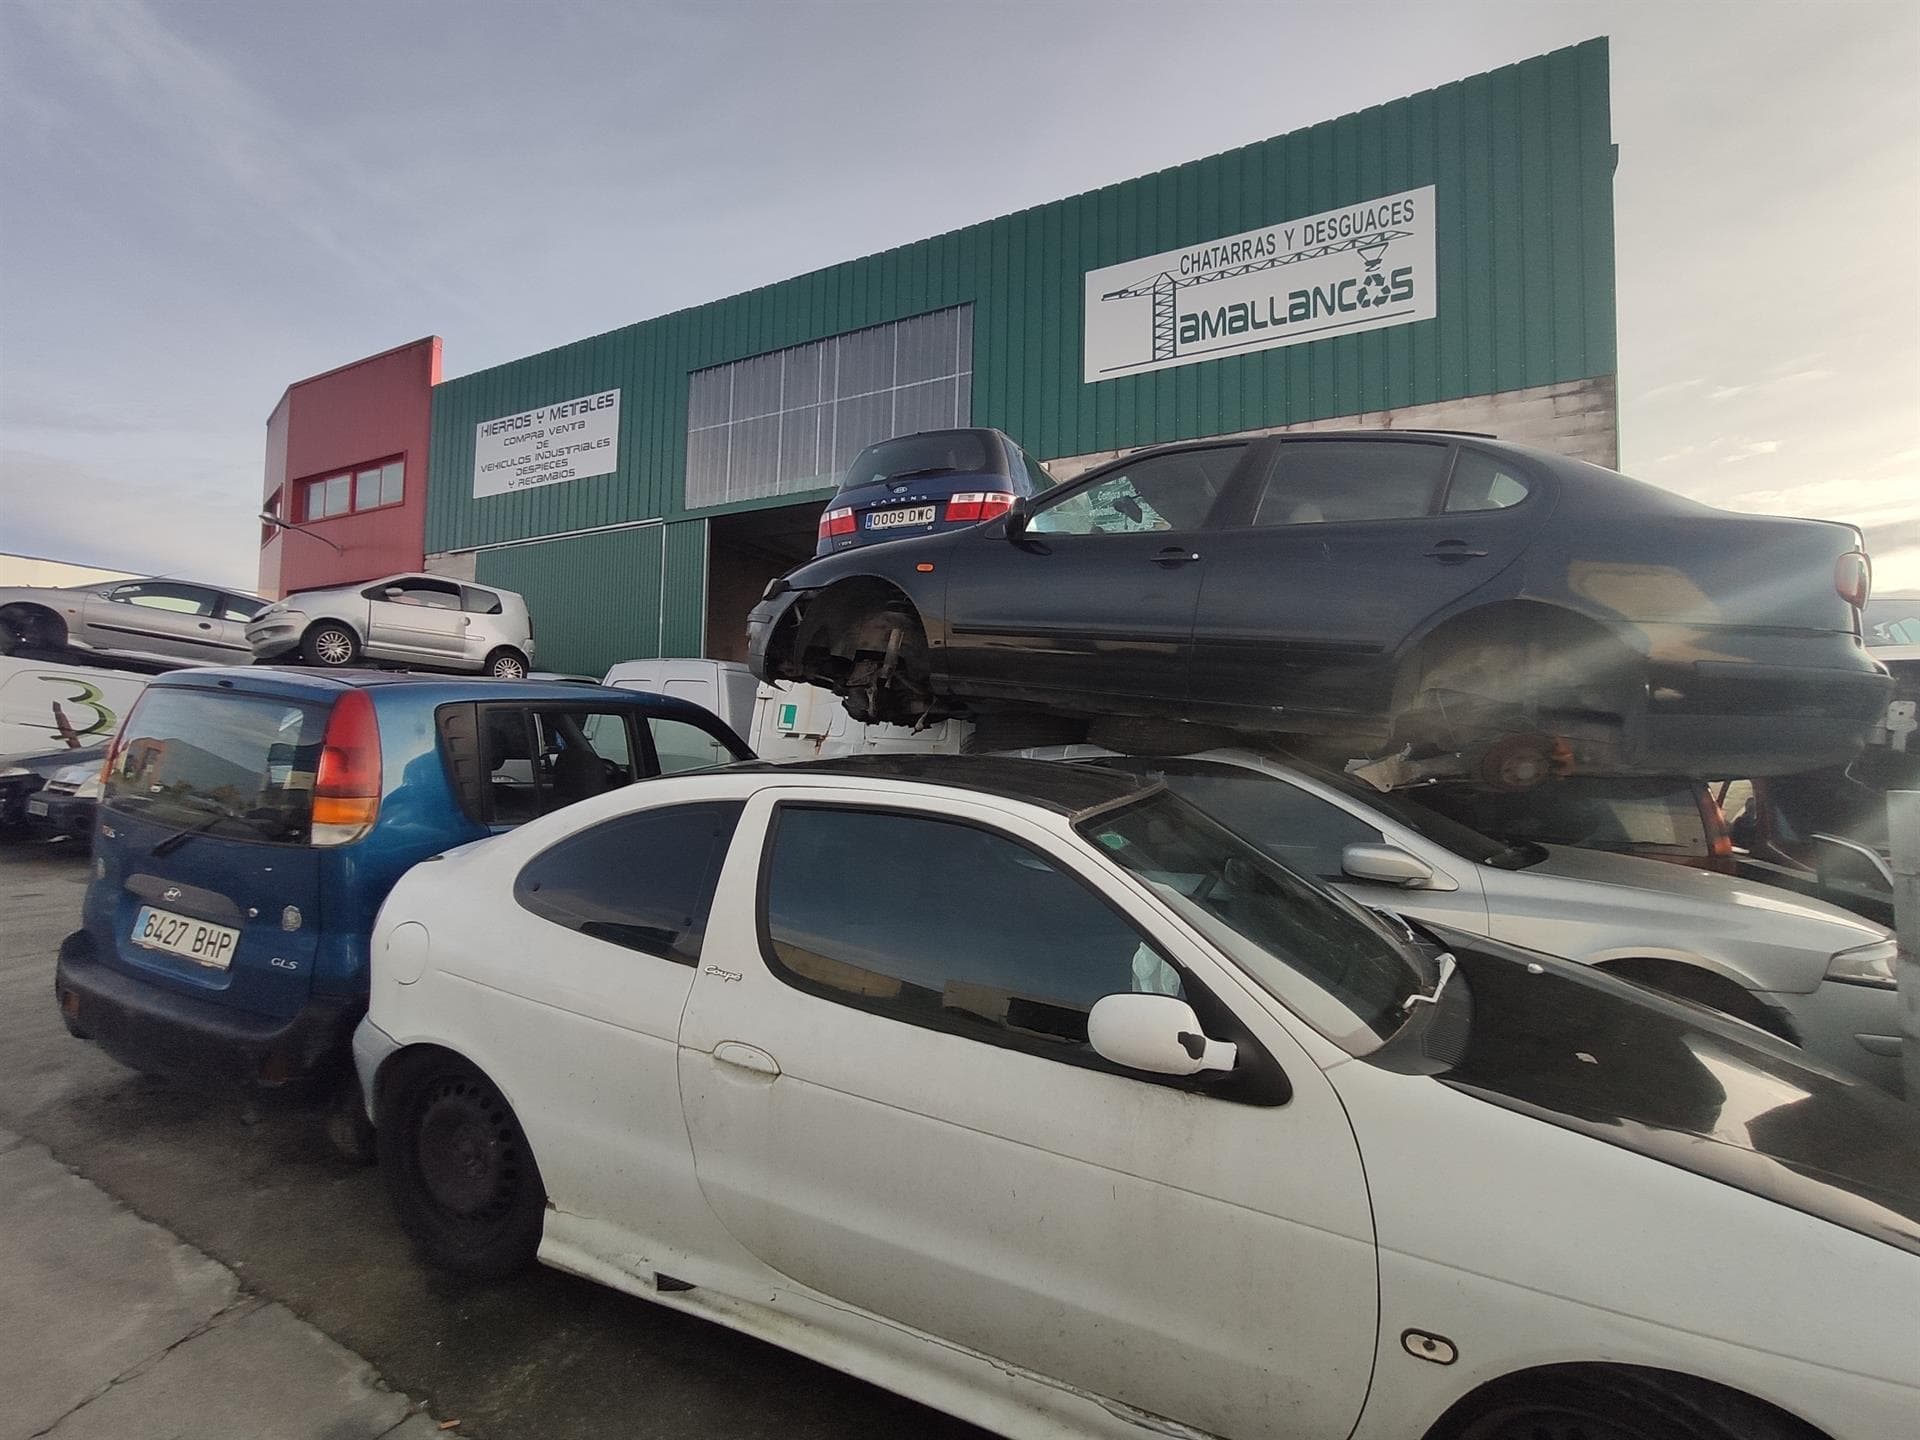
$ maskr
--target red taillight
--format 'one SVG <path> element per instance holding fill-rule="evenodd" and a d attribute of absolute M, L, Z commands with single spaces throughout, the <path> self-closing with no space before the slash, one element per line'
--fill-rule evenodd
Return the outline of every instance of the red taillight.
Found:
<path fill-rule="evenodd" d="M 1871 591 L 1871 563 L 1869 557 L 1860 550 L 1841 555 L 1836 563 L 1834 578 L 1835 587 L 1840 596 L 1856 609 L 1863 609 L 1866 605 Z"/>
<path fill-rule="evenodd" d="M 378 812 L 381 789 L 381 755 L 376 714 L 370 696 L 363 690 L 349 690 L 337 700 L 329 717 L 314 783 L 312 818 L 312 844 L 339 845 L 359 839 L 371 829 Z"/>
<path fill-rule="evenodd" d="M 854 514 L 851 508 L 837 508 L 824 511 L 819 521 L 817 533 L 818 539 L 823 540 L 839 536 L 853 534 L 857 528 Z"/>
<path fill-rule="evenodd" d="M 994 518 L 1007 512 L 1013 504 L 1014 495 L 1003 492 L 963 492 L 952 495 L 947 502 L 945 517 L 947 521 L 977 522 Z"/>
<path fill-rule="evenodd" d="M 126 748 L 128 731 L 134 712 L 138 707 L 137 699 L 134 708 L 129 710 L 114 734 L 104 758 L 100 775 L 100 781 L 103 794 Z"/>

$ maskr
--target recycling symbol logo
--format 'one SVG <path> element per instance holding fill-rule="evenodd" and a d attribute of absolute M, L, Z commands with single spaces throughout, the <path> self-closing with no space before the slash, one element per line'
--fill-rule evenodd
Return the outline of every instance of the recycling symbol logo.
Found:
<path fill-rule="evenodd" d="M 1385 277 L 1377 271 L 1371 271 L 1363 277 L 1358 290 L 1357 297 L 1358 304 L 1363 307 L 1386 304 L 1388 300 L 1388 285 Z"/>

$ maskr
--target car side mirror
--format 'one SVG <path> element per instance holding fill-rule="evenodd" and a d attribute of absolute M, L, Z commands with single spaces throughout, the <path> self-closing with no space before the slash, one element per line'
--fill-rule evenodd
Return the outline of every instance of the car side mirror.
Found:
<path fill-rule="evenodd" d="M 1433 868 L 1418 858 L 1395 844 L 1350 844 L 1342 851 L 1342 870 L 1350 877 L 1409 888 L 1424 886 L 1434 876 Z"/>
<path fill-rule="evenodd" d="M 1179 1076 L 1232 1071 L 1237 1059 L 1237 1047 L 1232 1043 L 1207 1038 L 1192 1007 L 1178 997 L 1151 993 L 1110 994 L 1097 1001 L 1088 1015 L 1089 1040 L 1096 1053 L 1113 1063 L 1149 1073 Z"/>
<path fill-rule="evenodd" d="M 1010 541 L 1017 541 L 1024 535 L 1030 518 L 1028 503 L 1024 496 L 1015 499 L 1005 513 L 1006 535 Z"/>
<path fill-rule="evenodd" d="M 406 593 L 402 587 L 396 586 L 387 586 L 382 592 L 385 598 L 392 600 L 397 600 Z"/>

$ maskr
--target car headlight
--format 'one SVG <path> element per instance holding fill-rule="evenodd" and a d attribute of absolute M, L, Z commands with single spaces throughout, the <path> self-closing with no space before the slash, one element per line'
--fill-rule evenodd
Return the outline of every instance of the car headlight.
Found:
<path fill-rule="evenodd" d="M 101 793 L 101 775 L 99 770 L 90 767 L 86 778 L 81 781 L 72 792 L 75 798 L 98 800 Z"/>
<path fill-rule="evenodd" d="M 1880 942 L 1839 952 L 1831 956 L 1826 972 L 1826 979 L 1885 988 L 1896 987 L 1895 964 L 1898 943 L 1891 937 Z"/>

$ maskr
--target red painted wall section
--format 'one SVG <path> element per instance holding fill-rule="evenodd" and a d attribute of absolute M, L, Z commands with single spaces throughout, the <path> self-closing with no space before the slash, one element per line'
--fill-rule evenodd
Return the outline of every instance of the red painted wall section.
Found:
<path fill-rule="evenodd" d="M 276 599 L 295 590 L 347 584 L 422 567 L 431 395 L 441 378 L 442 340 L 434 335 L 290 385 L 268 420 L 262 508 L 303 525 L 303 531 L 263 528 L 259 568 L 260 593 Z M 307 521 L 305 482 L 398 460 L 403 466 L 403 495 L 398 504 Z"/>

